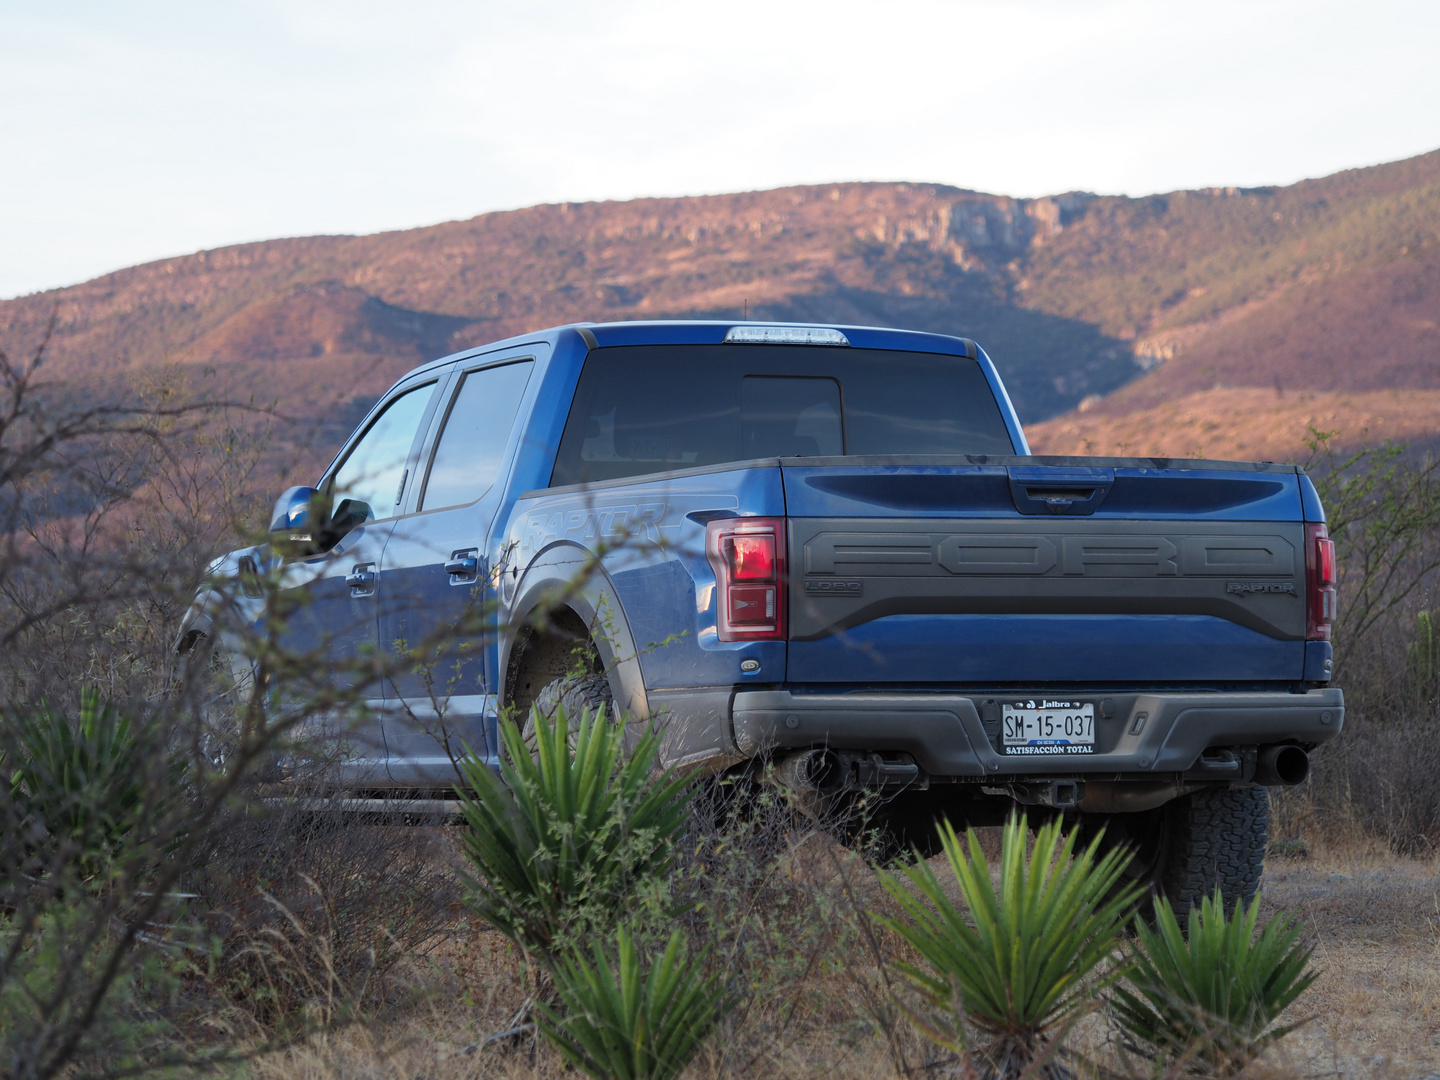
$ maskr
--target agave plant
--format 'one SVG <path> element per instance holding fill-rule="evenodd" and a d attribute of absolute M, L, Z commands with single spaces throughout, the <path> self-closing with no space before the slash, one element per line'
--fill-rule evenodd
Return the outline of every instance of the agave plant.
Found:
<path fill-rule="evenodd" d="M 617 932 L 617 963 L 612 967 L 602 946 L 593 946 L 593 965 L 577 950 L 571 957 L 558 960 L 551 969 L 561 1008 L 537 1004 L 538 1028 L 569 1062 L 595 1080 L 669 1080 L 681 1072 L 734 1003 L 716 976 L 702 976 L 708 953 L 692 959 L 685 952 L 680 931 L 673 932 L 662 955 L 645 969 L 633 938 L 622 925 Z"/>
<path fill-rule="evenodd" d="M 610 924 L 640 885 L 664 873 L 670 862 L 673 839 L 682 827 L 690 794 L 687 782 L 670 772 L 652 773 L 660 739 L 653 727 L 644 733 L 629 756 L 622 754 L 621 727 L 607 722 L 606 710 L 583 710 L 573 733 L 565 709 L 559 708 L 553 721 L 533 713 L 533 755 L 517 725 L 506 719 L 500 728 L 505 750 L 499 779 L 471 752 L 460 762 L 463 784 L 456 789 L 468 827 L 462 846 L 477 875 L 467 881 L 468 904 L 484 919 L 541 960 L 564 950 L 583 927 Z"/>
<path fill-rule="evenodd" d="M 1059 820 L 1038 829 L 1032 853 L 1027 859 L 1025 820 L 1013 817 L 1003 831 L 997 888 L 976 834 L 968 829 L 964 845 L 948 821 L 940 826 L 943 852 L 965 907 L 956 907 L 933 871 L 924 863 L 905 869 L 902 876 L 882 872 L 882 883 L 903 910 L 904 917 L 878 917 L 913 947 L 921 962 L 899 966 L 902 974 L 926 1005 L 924 1013 L 912 1013 L 928 1036 L 955 1049 L 967 1044 L 966 1025 L 978 1035 L 974 1049 L 985 1077 L 1017 1077 L 1028 1072 L 1051 1077 L 1067 1076 L 1070 1070 L 1057 1055 L 1063 1038 L 1054 1037 L 1090 1008 L 1095 992 L 1118 976 L 1116 971 L 1096 972 L 1113 954 L 1139 890 L 1120 881 L 1129 856 L 1119 850 L 1100 855 L 1100 837 L 1076 855 L 1074 833 L 1063 837 Z"/>
<path fill-rule="evenodd" d="M 157 775 L 152 756 L 166 750 L 148 745 L 133 723 L 93 688 L 82 690 L 79 714 L 73 721 L 42 703 L 38 708 L 4 717 L 12 727 L 13 752 L 8 762 L 10 801 L 33 839 L 43 835 L 88 878 L 100 873 L 126 842 L 131 832 L 147 818 L 163 812 L 183 777 L 184 765 L 176 758 Z"/>
<path fill-rule="evenodd" d="M 1239 901 L 1228 917 L 1220 890 L 1190 913 L 1187 937 L 1168 901 L 1162 899 L 1155 907 L 1153 928 L 1138 920 L 1136 958 L 1124 977 L 1130 985 L 1117 985 L 1111 1005 L 1116 1019 L 1140 1050 L 1158 1059 L 1182 1063 L 1196 1073 L 1226 1077 L 1239 1072 L 1269 1045 L 1299 1025 L 1274 1025 L 1280 1014 L 1310 986 L 1317 976 L 1306 969 L 1312 951 L 1299 944 L 1302 925 L 1290 915 L 1278 915 L 1256 937 L 1259 897 L 1246 907 Z"/>

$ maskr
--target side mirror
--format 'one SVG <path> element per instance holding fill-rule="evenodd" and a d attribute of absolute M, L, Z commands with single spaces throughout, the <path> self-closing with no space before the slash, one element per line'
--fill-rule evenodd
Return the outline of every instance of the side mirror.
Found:
<path fill-rule="evenodd" d="M 331 514 L 326 495 L 312 488 L 299 486 L 288 489 L 276 503 L 269 529 L 270 543 L 280 552 L 291 557 L 304 558 L 329 550 L 352 529 L 375 517 L 371 507 L 362 501 L 344 498 Z"/>
<path fill-rule="evenodd" d="M 369 504 L 359 500 L 346 498 L 341 500 L 330 517 L 326 530 L 332 544 L 336 542 L 351 530 L 367 521 L 374 519 L 375 515 Z"/>
<path fill-rule="evenodd" d="M 270 543 L 283 554 L 302 557 L 313 553 L 319 549 L 323 540 L 322 532 L 324 524 L 320 493 L 307 486 L 296 486 L 285 491 L 276 502 L 269 529 Z"/>

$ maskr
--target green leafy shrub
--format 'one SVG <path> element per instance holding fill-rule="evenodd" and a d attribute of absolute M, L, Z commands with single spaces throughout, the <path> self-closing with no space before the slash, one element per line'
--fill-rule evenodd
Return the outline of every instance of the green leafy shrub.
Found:
<path fill-rule="evenodd" d="M 622 925 L 617 932 L 617 962 L 613 968 L 599 943 L 593 947 L 593 966 L 578 949 L 571 957 L 558 959 L 551 969 L 561 1008 L 537 1005 L 538 1027 L 570 1063 L 596 1080 L 669 1080 L 680 1073 L 734 1003 L 716 976 L 702 975 L 708 956 L 688 957 L 680 930 L 672 934 L 662 955 L 645 969 L 633 938 Z"/>
<path fill-rule="evenodd" d="M 12 726 L 9 789 L 11 807 L 32 846 L 44 836 L 89 879 L 100 873 L 119 854 L 136 828 L 162 817 L 183 778 L 184 764 L 177 759 L 157 771 L 154 759 L 167 753 L 108 701 L 103 703 L 96 688 L 82 690 L 80 711 L 74 721 L 44 704 L 6 716 Z"/>
<path fill-rule="evenodd" d="M 1140 1050 L 1160 1060 L 1184 1062 L 1194 1072 L 1217 1076 L 1235 1075 L 1268 1046 L 1298 1025 L 1271 1026 L 1317 977 L 1306 970 L 1311 951 L 1298 944 L 1302 924 L 1288 915 L 1277 916 L 1255 937 L 1260 898 L 1245 907 L 1239 902 L 1228 917 L 1218 892 L 1190 914 L 1187 937 L 1167 900 L 1157 902 L 1153 929 L 1138 920 L 1135 962 L 1124 975 L 1129 985 L 1117 986 L 1112 1004 L 1115 1017 Z"/>
<path fill-rule="evenodd" d="M 1052 1034 L 1091 1007 L 1095 991 L 1117 976 L 1114 970 L 1099 979 L 1091 977 L 1113 952 L 1139 890 L 1120 883 L 1129 855 L 1117 850 L 1100 856 L 1100 837 L 1076 855 L 1074 833 L 1062 837 L 1059 820 L 1045 824 L 1036 834 L 1033 852 L 1027 859 L 1025 819 L 1013 817 L 1003 831 L 997 889 L 977 835 L 968 829 L 965 846 L 947 821 L 941 825 L 943 851 L 965 908 L 953 904 L 935 873 L 924 863 L 904 869 L 903 875 L 881 874 L 882 884 L 903 910 L 904 917 L 877 917 L 915 949 L 921 964 L 900 964 L 901 973 L 926 1004 L 928 1015 L 915 1016 L 929 1038 L 958 1050 L 966 1044 L 964 1020 L 977 1029 L 983 1042 L 978 1051 L 986 1076 L 1017 1077 L 1038 1066 L 1041 1075 L 1060 1076 L 1069 1072 L 1053 1055 L 1060 1047 Z"/>
<path fill-rule="evenodd" d="M 127 954 L 102 995 L 95 991 L 116 948 L 113 931 L 104 927 L 98 934 L 88 911 L 64 899 L 46 905 L 24 921 L 11 914 L 0 914 L 0 954 L 5 960 L 4 978 L 0 980 L 0 1076 L 34 1075 L 36 1062 L 53 1058 L 60 1046 L 75 1034 L 72 1054 L 82 1076 L 144 1071 L 142 1066 L 170 1045 L 176 1034 L 165 1009 L 183 978 L 197 971 L 179 941 L 155 938 Z M 93 1008 L 93 1017 L 82 1027 L 77 1021 Z"/>
<path fill-rule="evenodd" d="M 565 709 L 559 708 L 553 722 L 537 712 L 533 714 L 534 757 L 517 725 L 506 719 L 500 727 L 505 750 L 500 779 L 472 752 L 459 762 L 463 783 L 457 790 L 468 828 L 463 840 L 464 851 L 478 875 L 467 881 L 467 901 L 475 912 L 526 950 L 544 959 L 569 947 L 587 927 L 611 926 L 642 886 L 664 873 L 670 862 L 674 839 L 684 825 L 689 792 L 687 782 L 668 773 L 652 773 L 660 735 L 651 727 L 628 756 L 622 753 L 622 727 L 607 722 L 607 712 L 583 710 L 573 733 Z"/>

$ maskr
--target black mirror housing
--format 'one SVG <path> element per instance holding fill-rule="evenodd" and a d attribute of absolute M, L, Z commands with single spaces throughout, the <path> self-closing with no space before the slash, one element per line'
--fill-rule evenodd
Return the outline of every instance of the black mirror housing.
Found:
<path fill-rule="evenodd" d="M 336 542 L 352 529 L 376 517 L 369 504 L 359 500 L 346 498 L 341 500 L 335 508 L 327 524 L 327 533 L 333 538 L 331 542 Z"/>

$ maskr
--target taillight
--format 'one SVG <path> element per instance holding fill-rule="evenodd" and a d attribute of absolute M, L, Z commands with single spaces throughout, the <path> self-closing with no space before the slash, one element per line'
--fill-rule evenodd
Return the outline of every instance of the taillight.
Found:
<path fill-rule="evenodd" d="M 1334 542 L 1328 538 L 1328 530 L 1325 524 L 1308 524 L 1306 528 L 1307 611 L 1307 640 L 1329 641 L 1336 613 L 1336 600 L 1337 568 Z"/>
<path fill-rule="evenodd" d="M 771 532 L 757 534 L 728 535 L 723 538 L 721 546 L 730 575 L 734 581 L 755 581 L 772 582 L 776 580 L 776 538 Z"/>
<path fill-rule="evenodd" d="M 781 518 L 728 518 L 711 521 L 707 527 L 706 551 L 717 580 L 717 629 L 720 641 L 784 639 L 786 631 L 785 592 L 785 520 Z"/>

